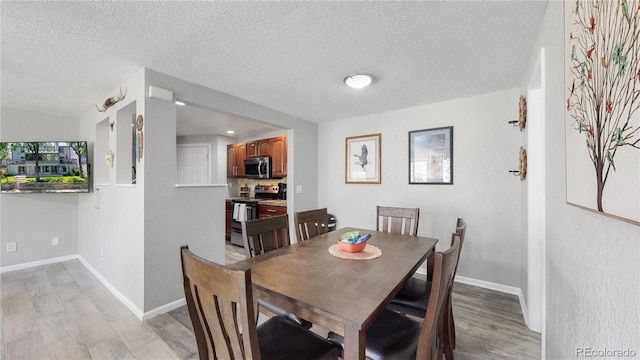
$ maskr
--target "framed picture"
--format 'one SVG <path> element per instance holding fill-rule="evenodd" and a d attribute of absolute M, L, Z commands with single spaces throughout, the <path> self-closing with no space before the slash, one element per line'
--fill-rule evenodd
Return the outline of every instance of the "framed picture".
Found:
<path fill-rule="evenodd" d="M 453 126 L 419 130 L 409 132 L 409 184 L 453 184 Z"/>
<path fill-rule="evenodd" d="M 345 141 L 345 183 L 350 184 L 381 184 L 381 133 L 375 134 L 347 137 Z"/>
<path fill-rule="evenodd" d="M 640 106 L 638 91 L 640 87 L 640 48 L 637 40 L 640 36 L 640 9 L 635 1 L 631 7 L 627 2 L 596 0 L 590 2 L 565 2 L 565 68 L 565 133 L 566 199 L 568 204 L 634 224 L 640 225 L 640 115 L 637 110 Z"/>

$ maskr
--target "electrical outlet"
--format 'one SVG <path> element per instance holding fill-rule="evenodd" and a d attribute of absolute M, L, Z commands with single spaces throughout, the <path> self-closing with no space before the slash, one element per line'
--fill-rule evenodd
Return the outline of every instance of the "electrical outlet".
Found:
<path fill-rule="evenodd" d="M 51 245 L 54 246 L 59 245 L 60 240 L 59 237 L 53 237 L 51 240 Z"/>
<path fill-rule="evenodd" d="M 303 192 L 302 187 L 302 185 L 296 185 L 296 193 L 300 194 L 301 193 Z"/>
<path fill-rule="evenodd" d="M 6 244 L 6 251 L 9 252 L 15 252 L 17 250 L 17 246 L 16 242 L 10 242 Z"/>

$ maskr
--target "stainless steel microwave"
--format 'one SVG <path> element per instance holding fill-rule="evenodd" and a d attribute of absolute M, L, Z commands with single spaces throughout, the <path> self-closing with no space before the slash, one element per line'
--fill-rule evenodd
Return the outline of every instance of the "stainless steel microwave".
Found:
<path fill-rule="evenodd" d="M 267 157 L 262 157 L 260 158 L 253 158 L 244 160 L 245 178 L 271 178 L 272 171 L 271 164 L 271 158 Z"/>

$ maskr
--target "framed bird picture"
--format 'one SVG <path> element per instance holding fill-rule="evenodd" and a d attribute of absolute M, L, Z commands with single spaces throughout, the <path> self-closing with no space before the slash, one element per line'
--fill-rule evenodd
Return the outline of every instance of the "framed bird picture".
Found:
<path fill-rule="evenodd" d="M 409 133 L 409 184 L 453 184 L 453 126 L 411 131 Z"/>
<path fill-rule="evenodd" d="M 350 184 L 381 184 L 381 133 L 375 134 L 347 137 L 345 141 L 345 183 Z"/>

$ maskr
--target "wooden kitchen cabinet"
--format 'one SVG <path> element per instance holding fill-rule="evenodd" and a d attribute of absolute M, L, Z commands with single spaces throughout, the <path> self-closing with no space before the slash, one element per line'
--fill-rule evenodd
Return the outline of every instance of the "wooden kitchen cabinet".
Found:
<path fill-rule="evenodd" d="M 244 159 L 260 157 L 271 157 L 272 175 L 273 178 L 281 178 L 287 176 L 287 152 L 288 147 L 287 136 L 281 136 L 273 138 L 263 139 L 247 142 L 227 145 L 227 178 L 244 178 Z"/>
<path fill-rule="evenodd" d="M 228 200 L 224 203 L 226 203 L 225 208 L 225 236 L 226 240 L 230 240 L 231 236 L 231 223 L 233 212 L 233 203 L 229 200 Z"/>
<path fill-rule="evenodd" d="M 259 218 L 272 217 L 287 214 L 287 207 L 285 206 L 279 206 L 265 205 L 261 204 L 260 206 L 259 204 Z"/>
<path fill-rule="evenodd" d="M 247 158 L 264 157 L 268 157 L 272 156 L 271 151 L 271 139 L 262 139 L 260 140 L 252 141 L 246 143 Z"/>
<path fill-rule="evenodd" d="M 270 139 L 271 143 L 272 170 L 272 177 L 283 177 L 287 176 L 287 136 L 282 136 Z"/>
<path fill-rule="evenodd" d="M 227 177 L 234 178 L 240 178 L 244 177 L 244 161 L 246 158 L 246 143 L 238 143 L 234 144 L 227 145 Z"/>
<path fill-rule="evenodd" d="M 256 141 L 246 142 L 246 155 L 248 159 L 258 157 L 258 142 Z"/>

